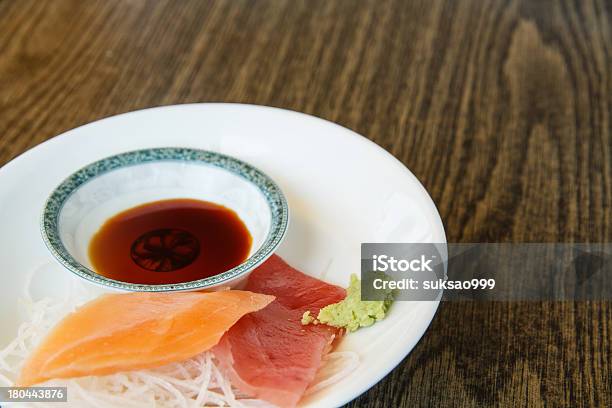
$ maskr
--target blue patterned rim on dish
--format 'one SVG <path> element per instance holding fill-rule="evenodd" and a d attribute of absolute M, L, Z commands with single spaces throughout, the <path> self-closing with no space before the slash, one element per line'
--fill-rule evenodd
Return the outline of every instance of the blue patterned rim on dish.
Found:
<path fill-rule="evenodd" d="M 44 242 L 50 251 L 61 264 L 80 277 L 105 286 L 131 291 L 176 291 L 200 289 L 217 285 L 246 273 L 266 260 L 280 244 L 287 230 L 289 215 L 287 202 L 282 192 L 275 182 L 260 170 L 242 161 L 219 153 L 196 149 L 167 147 L 132 151 L 108 157 L 93 163 L 72 174 L 55 189 L 45 203 L 41 223 L 41 229 Z M 232 269 L 211 277 L 182 283 L 157 285 L 136 284 L 114 280 L 98 274 L 75 260 L 65 247 L 60 238 L 58 224 L 59 215 L 66 201 L 80 186 L 101 175 L 120 168 L 152 162 L 163 162 L 165 161 L 193 162 L 199 164 L 216 166 L 242 177 L 256 186 L 264 196 L 271 213 L 271 221 L 270 230 L 261 247 L 243 263 Z"/>

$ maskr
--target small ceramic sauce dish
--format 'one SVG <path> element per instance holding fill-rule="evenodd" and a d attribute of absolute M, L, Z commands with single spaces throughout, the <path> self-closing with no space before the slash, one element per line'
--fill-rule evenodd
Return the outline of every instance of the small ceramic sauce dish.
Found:
<path fill-rule="evenodd" d="M 283 240 L 288 227 L 289 213 L 287 202 L 278 185 L 263 172 L 240 160 L 216 152 L 185 148 L 163 147 L 128 152 L 105 158 L 88 165 L 69 176 L 51 193 L 44 206 L 41 225 L 44 242 L 55 258 L 67 269 L 82 278 L 108 288 L 129 291 L 180 291 L 239 287 L 251 271 L 269 257 Z M 145 208 L 148 203 L 174 202 L 182 203 L 209 203 L 211 208 L 224 208 L 236 216 L 250 234 L 250 245 L 239 264 L 200 279 L 182 281 L 168 278 L 169 283 L 162 283 L 161 274 L 181 273 L 200 256 L 217 257 L 218 251 L 212 244 L 198 241 L 198 231 L 188 231 L 199 222 L 165 217 L 180 224 L 180 229 L 166 224 L 152 231 L 126 238 L 126 247 L 115 250 L 108 256 L 131 256 L 134 262 L 124 264 L 145 276 L 148 271 L 153 275 L 152 282 L 120 280 L 115 276 L 129 276 L 128 270 L 122 275 L 111 275 L 95 268 L 90 252 L 92 240 L 109 221 L 122 214 L 128 219 L 132 209 Z M 219 240 L 225 236 L 219 233 Z"/>

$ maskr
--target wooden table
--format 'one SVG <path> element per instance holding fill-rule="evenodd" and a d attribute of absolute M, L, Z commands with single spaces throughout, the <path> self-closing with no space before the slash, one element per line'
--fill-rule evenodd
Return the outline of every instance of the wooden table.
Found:
<path fill-rule="evenodd" d="M 0 164 L 58 133 L 102 117 L 152 106 L 189 102 L 222 101 L 270 105 L 309 113 L 341 124 L 371 138 L 405 163 L 427 188 L 440 210 L 450 242 L 606 242 L 612 240 L 612 3 L 608 0 L 552 1 L 524 0 L 322 1 L 186 1 L 0 0 Z M 610 303 L 563 302 L 559 303 L 447 303 L 442 305 L 432 325 L 410 356 L 388 377 L 350 405 L 355 407 L 474 406 L 612 406 L 612 308 Z"/>

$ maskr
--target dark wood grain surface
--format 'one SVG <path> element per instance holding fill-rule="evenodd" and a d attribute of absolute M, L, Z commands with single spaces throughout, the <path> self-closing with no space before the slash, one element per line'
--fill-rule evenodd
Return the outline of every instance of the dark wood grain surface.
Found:
<path fill-rule="evenodd" d="M 539 0 L 307 1 L 186 1 L 0 0 L 0 164 L 58 133 L 105 116 L 152 106 L 187 102 L 224 101 L 269 105 L 301 111 L 334 121 L 371 138 L 406 164 L 426 187 L 437 204 L 445 224 L 449 242 L 608 242 L 612 240 L 612 2 L 605 0 L 543 1 Z M 442 305 L 429 330 L 411 354 L 393 373 L 350 405 L 357 407 L 612 406 L 612 306 L 608 303 L 567 302 L 553 303 L 447 303 Z"/>

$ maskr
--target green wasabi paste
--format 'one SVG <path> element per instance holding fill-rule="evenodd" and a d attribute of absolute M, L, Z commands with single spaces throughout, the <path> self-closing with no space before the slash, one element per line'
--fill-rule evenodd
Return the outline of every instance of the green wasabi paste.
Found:
<path fill-rule="evenodd" d="M 321 309 L 317 317 L 313 317 L 309 310 L 304 313 L 301 321 L 303 325 L 323 323 L 334 327 L 345 328 L 351 332 L 363 327 L 367 327 L 384 318 L 393 300 L 390 292 L 387 300 L 381 301 L 361 301 L 361 283 L 355 274 L 351 274 L 350 284 L 347 290 L 347 295 L 345 299 L 337 303 L 329 305 Z"/>

